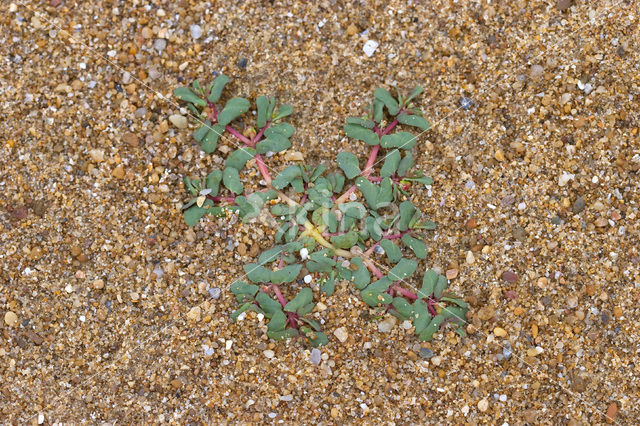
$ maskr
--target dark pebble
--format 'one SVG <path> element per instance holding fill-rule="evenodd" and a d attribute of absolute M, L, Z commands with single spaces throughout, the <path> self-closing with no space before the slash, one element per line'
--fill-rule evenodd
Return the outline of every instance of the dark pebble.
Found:
<path fill-rule="evenodd" d="M 421 348 L 419 352 L 420 357 L 427 359 L 429 359 L 433 357 L 434 355 L 433 351 L 431 349 L 425 348 Z"/>
<path fill-rule="evenodd" d="M 245 68 L 247 66 L 248 60 L 247 58 L 242 58 L 238 60 L 237 64 L 239 68 Z"/>
<path fill-rule="evenodd" d="M 583 197 L 578 197 L 574 202 L 572 208 L 572 212 L 573 210 L 574 214 L 578 214 L 584 210 L 586 203 Z"/>

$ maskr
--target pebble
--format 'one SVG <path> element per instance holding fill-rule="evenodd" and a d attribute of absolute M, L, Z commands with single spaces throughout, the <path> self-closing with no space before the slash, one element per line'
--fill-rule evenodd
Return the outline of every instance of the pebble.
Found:
<path fill-rule="evenodd" d="M 242 58 L 238 60 L 237 64 L 239 68 L 244 68 L 246 67 L 248 63 L 248 59 L 246 58 Z"/>
<path fill-rule="evenodd" d="M 297 151 L 287 151 L 284 156 L 285 161 L 304 161 L 304 156 L 301 152 Z"/>
<path fill-rule="evenodd" d="M 367 40 L 363 46 L 363 50 L 366 56 L 371 57 L 379 46 L 379 43 L 373 40 Z"/>
<path fill-rule="evenodd" d="M 575 295 L 571 295 L 566 298 L 567 305 L 568 307 L 572 309 L 577 307 L 578 303 L 578 297 Z"/>
<path fill-rule="evenodd" d="M 393 316 L 387 316 L 384 320 L 378 323 L 378 328 L 379 332 L 383 333 L 387 333 L 391 331 L 396 324 L 396 318 Z"/>
<path fill-rule="evenodd" d="M 607 423 L 614 423 L 616 415 L 617 415 L 618 409 L 616 402 L 612 402 L 609 406 L 606 413 L 606 419 Z"/>
<path fill-rule="evenodd" d="M 347 28 L 346 32 L 348 36 L 352 36 L 358 33 L 358 27 L 353 24 L 350 24 Z"/>
<path fill-rule="evenodd" d="M 263 351 L 263 353 L 265 356 L 265 357 L 270 359 L 274 357 L 275 354 L 274 351 L 270 350 L 267 350 Z"/>
<path fill-rule="evenodd" d="M 315 365 L 319 365 L 321 361 L 321 352 L 320 350 L 316 348 L 312 348 L 310 358 L 310 362 Z"/>
<path fill-rule="evenodd" d="M 562 187 L 566 186 L 569 181 L 574 179 L 575 177 L 575 175 L 574 174 L 564 173 L 558 178 L 558 184 L 561 188 Z"/>
<path fill-rule="evenodd" d="M 541 78 L 543 76 L 544 70 L 542 66 L 537 64 L 534 64 L 531 68 L 529 74 L 530 78 L 533 80 L 537 80 Z"/>
<path fill-rule="evenodd" d="M 165 50 L 167 43 L 166 39 L 162 38 L 159 38 L 155 40 L 153 46 L 155 50 L 159 53 L 161 53 Z"/>
<path fill-rule="evenodd" d="M 338 340 L 342 343 L 344 343 L 347 339 L 349 335 L 345 327 L 341 327 L 336 329 L 333 333 Z"/>
<path fill-rule="evenodd" d="M 433 356 L 435 357 L 431 358 L 431 362 L 434 366 L 438 366 L 440 365 L 442 361 L 442 357 L 438 356 Z"/>
<path fill-rule="evenodd" d="M 500 149 L 499 149 L 495 151 L 494 156 L 494 157 L 497 161 L 502 162 L 506 159 L 505 158 L 503 151 Z"/>
<path fill-rule="evenodd" d="M 466 255 L 466 263 L 470 265 L 474 264 L 475 260 L 475 256 L 474 256 L 472 251 L 468 251 Z"/>
<path fill-rule="evenodd" d="M 99 163 L 104 161 L 104 150 L 98 149 L 94 149 L 89 151 L 89 154 L 93 162 Z"/>
<path fill-rule="evenodd" d="M 446 278 L 449 280 L 451 280 L 457 277 L 458 275 L 458 270 L 456 269 L 450 269 L 446 271 Z"/>
<path fill-rule="evenodd" d="M 125 173 L 123 165 L 117 165 L 112 172 L 112 176 L 113 176 L 119 179 L 123 179 L 125 177 Z"/>
<path fill-rule="evenodd" d="M 495 327 L 493 331 L 494 335 L 495 335 L 498 337 L 503 337 L 507 336 L 507 331 L 500 327 Z"/>
<path fill-rule="evenodd" d="M 13 312 L 12 311 L 8 311 L 7 313 L 6 311 L 4 318 L 5 324 L 12 327 L 17 325 L 18 323 L 18 319 L 17 315 Z"/>
<path fill-rule="evenodd" d="M 422 358 L 426 359 L 430 359 L 434 356 L 434 352 L 430 349 L 428 348 L 421 348 L 419 351 L 419 356 Z"/>
<path fill-rule="evenodd" d="M 99 290 L 104 288 L 104 280 L 100 279 L 97 279 L 93 281 L 92 286 L 93 289 Z"/>
<path fill-rule="evenodd" d="M 209 287 L 208 292 L 211 298 L 215 300 L 219 299 L 219 298 L 221 294 L 221 289 L 217 287 L 213 287 L 215 288 L 210 288 Z"/>
<path fill-rule="evenodd" d="M 186 117 L 182 115 L 178 114 L 174 114 L 169 116 L 169 119 L 174 126 L 180 129 L 182 129 L 186 128 L 188 123 Z"/>
<path fill-rule="evenodd" d="M 473 105 L 473 101 L 469 98 L 467 97 L 462 97 L 460 100 L 460 107 L 465 110 L 469 110 L 472 106 Z"/>
<path fill-rule="evenodd" d="M 510 342 L 506 341 L 505 344 L 502 349 L 502 352 L 505 359 L 510 359 L 513 353 L 512 348 Z"/>
<path fill-rule="evenodd" d="M 566 11 L 571 5 L 572 4 L 572 0 L 557 0 L 556 5 L 557 9 L 562 12 Z"/>
<path fill-rule="evenodd" d="M 192 38 L 196 40 L 200 38 L 203 34 L 203 30 L 202 29 L 199 25 L 195 24 L 191 24 L 193 25 L 190 25 L 190 33 Z"/>
<path fill-rule="evenodd" d="M 137 147 L 139 143 L 139 139 L 138 136 L 133 133 L 127 133 L 122 137 L 122 141 L 132 147 Z"/>
<path fill-rule="evenodd" d="M 535 357 L 542 353 L 543 353 L 543 349 L 539 346 L 536 346 L 538 347 L 528 349 L 527 351 L 527 355 L 530 357 Z"/>
<path fill-rule="evenodd" d="M 489 403 L 487 399 L 483 399 L 478 402 L 477 406 L 480 411 L 483 412 L 487 411 L 489 404 Z"/>
<path fill-rule="evenodd" d="M 507 282 L 514 283 L 518 281 L 518 275 L 515 273 L 511 271 L 504 271 L 501 276 L 502 279 Z"/>
<path fill-rule="evenodd" d="M 201 308 L 198 306 L 191 308 L 187 314 L 187 318 L 191 320 L 196 322 L 200 321 L 201 315 Z"/>

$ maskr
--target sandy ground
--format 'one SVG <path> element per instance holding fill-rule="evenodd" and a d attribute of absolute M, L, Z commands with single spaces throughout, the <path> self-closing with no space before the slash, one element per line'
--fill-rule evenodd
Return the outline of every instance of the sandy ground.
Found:
<path fill-rule="evenodd" d="M 0 423 L 187 423 L 554 424 L 633 424 L 639 421 L 640 255 L 638 220 L 640 152 L 638 129 L 639 5 L 632 1 L 389 1 L 158 1 L 50 1 L 4 1 L 0 9 L 0 266 Z M 473 305 L 468 337 L 462 339 L 446 328 L 432 343 L 422 344 L 400 326 L 381 334 L 353 288 L 343 283 L 326 303 L 326 331 L 345 326 L 350 337 L 343 344 L 333 337 L 317 367 L 309 361 L 309 348 L 268 341 L 256 317 L 232 325 L 227 316 L 236 305 L 227 288 L 259 251 L 272 245 L 273 230 L 215 218 L 187 230 L 178 207 L 188 198 L 180 182 L 183 174 L 205 172 L 217 158 L 203 155 L 189 134 L 166 121 L 179 107 L 164 94 L 195 78 L 208 82 L 217 72 L 233 77 L 226 96 L 273 94 L 295 106 L 293 147 L 309 162 L 330 161 L 346 146 L 341 124 L 380 87 L 424 85 L 422 108 L 434 125 L 417 143 L 418 167 L 436 179 L 432 188 L 416 195 L 416 202 L 438 225 L 428 243 L 430 253 L 423 266 L 459 270 L 451 285 Z M 380 44 L 370 58 L 362 50 L 369 38 Z M 186 316 L 197 305 L 202 315 Z M 348 148 L 364 153 L 362 144 Z M 285 163 L 275 158 L 275 171 Z"/>

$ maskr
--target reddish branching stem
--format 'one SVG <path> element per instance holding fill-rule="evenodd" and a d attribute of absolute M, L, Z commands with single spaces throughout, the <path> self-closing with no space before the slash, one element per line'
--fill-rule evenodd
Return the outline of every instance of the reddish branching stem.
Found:
<path fill-rule="evenodd" d="M 226 197 L 220 196 L 212 196 L 208 195 L 207 198 L 215 202 L 220 202 L 231 203 L 235 202 L 235 196 Z"/>
<path fill-rule="evenodd" d="M 271 186 L 272 179 L 270 175 L 266 165 L 260 154 L 256 154 L 254 157 L 256 161 L 257 166 L 267 185 L 267 186 Z"/>
<path fill-rule="evenodd" d="M 269 289 L 273 291 L 281 305 L 282 305 L 283 308 L 287 303 L 279 288 L 277 284 L 270 284 Z"/>
<path fill-rule="evenodd" d="M 418 299 L 417 295 L 412 292 L 401 287 L 396 283 L 389 288 L 392 290 L 396 292 L 402 296 L 414 301 Z"/>

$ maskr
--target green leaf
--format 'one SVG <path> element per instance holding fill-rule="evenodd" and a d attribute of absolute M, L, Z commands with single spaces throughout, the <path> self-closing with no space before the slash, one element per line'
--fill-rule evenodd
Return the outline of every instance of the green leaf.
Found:
<path fill-rule="evenodd" d="M 353 230 L 351 230 L 344 234 L 336 236 L 331 236 L 330 240 L 333 245 L 338 248 L 349 249 L 357 243 L 358 239 L 358 233 Z"/>
<path fill-rule="evenodd" d="M 360 190 L 364 197 L 367 204 L 372 208 L 376 208 L 376 202 L 379 190 L 378 186 L 370 182 L 367 178 L 363 177 L 358 177 L 355 181 L 356 187 Z"/>
<path fill-rule="evenodd" d="M 287 167 L 279 173 L 276 177 L 272 182 L 272 186 L 277 190 L 281 190 L 291 183 L 295 178 L 301 176 L 302 171 L 298 165 L 292 165 Z"/>
<path fill-rule="evenodd" d="M 394 116 L 398 114 L 399 110 L 398 104 L 396 100 L 386 89 L 382 88 L 378 88 L 374 93 L 375 98 L 383 102 L 387 109 L 390 114 Z"/>
<path fill-rule="evenodd" d="M 439 275 L 434 291 L 434 297 L 439 300 L 442 296 L 443 292 L 447 287 L 448 285 L 448 281 L 446 277 L 442 275 Z"/>
<path fill-rule="evenodd" d="M 404 280 L 412 274 L 413 274 L 417 267 L 417 262 L 413 260 L 402 258 L 396 266 L 395 266 L 389 271 L 388 276 L 393 282 L 401 280 Z"/>
<path fill-rule="evenodd" d="M 209 120 L 207 120 L 195 130 L 192 135 L 195 141 L 201 142 L 209 131 L 210 131 L 211 123 Z"/>
<path fill-rule="evenodd" d="M 394 149 L 385 156 L 385 160 L 380 173 L 381 177 L 390 177 L 395 173 L 397 169 L 401 159 L 401 155 L 398 149 Z"/>
<path fill-rule="evenodd" d="M 463 324 L 467 323 L 466 318 L 466 314 L 468 309 L 457 306 L 447 306 L 442 309 L 440 315 L 446 318 L 450 318 L 458 324 Z"/>
<path fill-rule="evenodd" d="M 357 202 L 349 202 L 343 203 L 338 205 L 339 210 L 343 212 L 347 216 L 357 219 L 363 219 L 367 214 L 367 210 L 361 203 Z"/>
<path fill-rule="evenodd" d="M 296 279 L 303 265 L 301 264 L 295 264 L 293 265 L 288 265 L 277 271 L 271 271 L 270 276 L 270 281 L 275 284 L 279 284 L 285 282 L 290 282 Z"/>
<path fill-rule="evenodd" d="M 209 195 L 214 196 L 218 195 L 219 189 L 219 185 L 222 179 L 222 170 L 215 169 L 207 176 L 206 181 L 206 187 L 212 191 Z"/>
<path fill-rule="evenodd" d="M 205 214 L 209 213 L 209 207 L 213 205 L 212 201 L 207 198 L 201 208 L 194 204 L 183 213 L 185 222 L 188 226 L 195 226 L 199 221 Z"/>
<path fill-rule="evenodd" d="M 196 105 L 204 107 L 208 103 L 203 99 L 202 99 L 188 87 L 181 87 L 174 89 L 173 94 L 181 100 L 192 103 Z"/>
<path fill-rule="evenodd" d="M 397 225 L 398 230 L 402 231 L 406 231 L 408 229 L 409 223 L 412 219 L 417 210 L 410 201 L 405 201 L 400 204 L 399 208 L 400 212 L 400 218 Z"/>
<path fill-rule="evenodd" d="M 438 281 L 439 274 L 432 269 L 427 270 L 423 276 L 421 292 L 420 297 L 427 297 L 433 294 L 435 288 Z"/>
<path fill-rule="evenodd" d="M 381 123 L 383 116 L 383 111 L 384 103 L 378 99 L 376 98 L 373 103 L 374 117 L 374 121 L 377 123 Z"/>
<path fill-rule="evenodd" d="M 413 317 L 413 306 L 409 303 L 402 297 L 394 297 L 392 302 L 392 306 L 404 317 Z"/>
<path fill-rule="evenodd" d="M 327 176 L 327 180 L 331 183 L 333 193 L 338 193 L 342 191 L 343 187 L 344 187 L 345 177 L 342 173 L 332 173 Z"/>
<path fill-rule="evenodd" d="M 236 322 L 239 316 L 244 312 L 251 310 L 259 310 L 252 301 L 250 301 L 245 303 L 239 308 L 230 315 L 232 322 Z"/>
<path fill-rule="evenodd" d="M 441 299 L 442 301 L 446 301 L 457 305 L 462 308 L 468 309 L 468 303 L 463 300 L 458 298 L 442 297 Z"/>
<path fill-rule="evenodd" d="M 185 188 L 191 195 L 196 196 L 199 194 L 199 188 L 196 187 L 192 181 L 188 176 L 184 176 L 183 180 L 185 187 Z"/>
<path fill-rule="evenodd" d="M 382 180 L 382 181 L 379 187 L 379 191 L 376 200 L 376 209 L 378 209 L 386 207 L 390 204 L 393 199 L 393 188 L 391 178 L 387 177 Z"/>
<path fill-rule="evenodd" d="M 322 164 L 320 164 L 314 168 L 313 172 L 310 177 L 309 179 L 311 182 L 315 182 L 322 174 L 326 169 L 326 165 Z"/>
<path fill-rule="evenodd" d="M 229 80 L 229 78 L 225 75 L 220 75 L 214 80 L 208 99 L 209 101 L 214 103 L 218 101 L 220 98 L 222 91 Z"/>
<path fill-rule="evenodd" d="M 338 222 L 337 218 L 333 212 L 329 211 L 325 213 L 324 213 L 322 217 L 323 222 L 328 226 L 330 232 L 336 232 L 338 228 Z"/>
<path fill-rule="evenodd" d="M 197 79 L 192 82 L 192 86 L 196 93 L 201 94 L 203 91 Z"/>
<path fill-rule="evenodd" d="M 273 121 L 283 118 L 292 114 L 293 110 L 293 109 L 290 105 L 286 104 L 283 104 L 279 106 L 276 114 L 274 118 L 273 116 Z"/>
<path fill-rule="evenodd" d="M 443 315 L 437 315 L 432 319 L 428 325 L 419 334 L 419 340 L 424 341 L 430 341 L 432 338 L 434 333 L 438 331 L 441 325 L 445 319 Z M 417 335 L 417 329 L 416 332 Z"/>
<path fill-rule="evenodd" d="M 279 341 L 285 340 L 296 337 L 299 333 L 298 330 L 290 328 L 285 330 L 279 331 L 267 331 L 267 337 L 268 337 L 275 340 L 281 340 Z"/>
<path fill-rule="evenodd" d="M 428 186 L 433 184 L 433 180 L 431 177 L 425 176 L 416 176 L 414 177 L 404 177 L 403 180 L 404 180 L 412 182 L 418 182 Z"/>
<path fill-rule="evenodd" d="M 226 167 L 223 173 L 223 182 L 225 187 L 231 191 L 236 194 L 241 194 L 243 191 L 243 186 L 241 182 L 239 176 L 239 170 L 232 167 Z"/>
<path fill-rule="evenodd" d="M 247 277 L 253 282 L 259 283 L 268 282 L 271 271 L 261 265 L 254 263 L 250 263 L 243 266 Z"/>
<path fill-rule="evenodd" d="M 335 290 L 335 273 L 331 272 L 328 277 L 327 276 L 321 285 L 321 292 L 324 292 L 328 298 L 329 297 L 332 296 Z"/>
<path fill-rule="evenodd" d="M 380 245 L 384 250 L 388 258 L 390 263 L 396 263 L 402 258 L 402 254 L 400 250 L 396 244 L 390 240 L 386 239 L 382 239 L 380 242 Z"/>
<path fill-rule="evenodd" d="M 241 170 L 246 164 L 248 160 L 254 157 L 256 151 L 252 148 L 246 147 L 242 147 L 230 153 L 225 162 L 225 167 L 231 167 L 237 170 Z"/>
<path fill-rule="evenodd" d="M 427 326 L 431 320 L 431 316 L 428 310 L 427 303 L 421 299 L 417 299 L 413 305 L 413 324 L 415 328 L 415 334 L 419 335 Z"/>
<path fill-rule="evenodd" d="M 308 318 L 302 317 L 304 318 L 299 318 L 303 321 L 309 325 L 312 329 L 316 331 L 320 331 L 321 329 L 320 323 L 315 320 Z M 306 327 L 309 331 L 311 331 L 311 329 L 309 329 Z"/>
<path fill-rule="evenodd" d="M 376 218 L 370 216 L 366 218 L 365 225 L 370 237 L 375 241 L 380 241 L 383 232 Z"/>
<path fill-rule="evenodd" d="M 351 179 L 357 176 L 361 173 L 359 166 L 359 162 L 357 157 L 353 154 L 347 151 L 343 151 L 337 154 L 337 161 L 338 165 L 344 172 L 347 178 Z"/>
<path fill-rule="evenodd" d="M 355 124 L 363 127 L 369 129 L 373 129 L 375 125 L 376 124 L 372 121 L 357 117 L 348 117 L 346 120 L 347 124 Z"/>
<path fill-rule="evenodd" d="M 412 100 L 421 94 L 423 90 L 422 86 L 418 85 L 412 91 L 408 97 L 405 101 L 406 105 L 407 104 Z"/>
<path fill-rule="evenodd" d="M 370 306 L 375 307 L 380 304 L 385 305 L 391 303 L 392 297 L 388 293 L 384 293 L 389 287 L 391 285 L 391 281 L 387 277 L 383 277 L 378 280 L 372 283 L 367 287 L 361 291 L 361 296 L 364 302 Z"/>
<path fill-rule="evenodd" d="M 291 144 L 289 140 L 281 134 L 275 133 L 258 143 L 257 143 L 256 147 L 258 154 L 263 154 L 268 152 L 272 152 L 277 153 L 284 151 L 290 148 Z"/>
<path fill-rule="evenodd" d="M 313 333 L 316 336 L 313 338 L 307 336 L 309 339 L 309 344 L 313 347 L 317 347 L 326 345 L 328 343 L 328 339 L 325 333 L 317 331 Z"/>
<path fill-rule="evenodd" d="M 218 115 L 218 123 L 225 126 L 239 116 L 248 111 L 250 105 L 249 101 L 243 98 L 237 97 L 229 100 L 226 104 L 224 108 Z"/>
<path fill-rule="evenodd" d="M 344 131 L 347 136 L 354 139 L 361 140 L 372 146 L 378 145 L 380 142 L 378 135 L 373 131 L 369 129 L 363 127 L 359 125 L 352 124 L 348 124 L 344 126 Z"/>
<path fill-rule="evenodd" d="M 282 331 L 285 329 L 287 318 L 285 314 L 280 310 L 278 310 L 272 314 L 272 318 L 268 324 L 268 331 L 273 332 Z"/>
<path fill-rule="evenodd" d="M 219 137 L 221 136 L 225 129 L 221 124 L 217 123 L 207 129 L 208 130 L 200 142 L 201 143 L 201 147 L 205 153 L 209 154 L 215 151 Z"/>
<path fill-rule="evenodd" d="M 421 259 L 425 259 L 427 255 L 427 249 L 425 243 L 421 240 L 415 238 L 408 234 L 405 234 L 402 238 L 403 243 L 409 247 L 413 251 L 417 258 Z"/>
<path fill-rule="evenodd" d="M 309 303 L 300 308 L 296 311 L 299 316 L 307 315 L 308 314 L 312 312 L 315 306 L 315 303 L 311 302 L 312 303 Z"/>
<path fill-rule="evenodd" d="M 398 167 L 397 174 L 401 177 L 406 175 L 408 171 L 414 164 L 414 159 L 412 153 L 408 151 L 400 163 Z"/>
<path fill-rule="evenodd" d="M 278 123 L 269 126 L 265 131 L 264 134 L 267 138 L 275 134 L 279 134 L 287 138 L 289 138 L 295 133 L 295 129 L 291 124 L 287 123 Z"/>
<path fill-rule="evenodd" d="M 271 318 L 275 313 L 282 310 L 281 304 L 277 301 L 268 296 L 267 294 L 262 291 L 259 291 L 255 299 L 265 313 L 266 318 Z"/>
<path fill-rule="evenodd" d="M 256 101 L 257 107 L 257 118 L 256 125 L 259 129 L 266 125 L 267 117 L 267 112 L 269 105 L 269 99 L 265 96 L 259 96 Z"/>
<path fill-rule="evenodd" d="M 288 312 L 293 312 L 297 311 L 306 305 L 312 302 L 313 294 L 311 288 L 305 287 L 290 301 L 285 305 L 284 310 Z"/>
<path fill-rule="evenodd" d="M 252 284 L 248 284 L 243 281 L 237 280 L 231 284 L 230 289 L 234 295 L 246 294 L 252 297 L 254 297 L 259 290 L 258 286 Z"/>
<path fill-rule="evenodd" d="M 352 275 L 354 283 L 357 289 L 361 290 L 368 286 L 370 282 L 371 277 L 368 268 L 364 264 L 363 259 L 359 257 L 351 258 L 351 263 L 357 266 L 357 270 L 353 271 L 353 275 Z"/>
<path fill-rule="evenodd" d="M 397 118 L 399 123 L 412 126 L 417 127 L 424 131 L 428 130 L 430 128 L 430 124 L 427 120 L 420 116 L 416 115 L 410 115 L 402 113 Z"/>
<path fill-rule="evenodd" d="M 416 140 L 415 136 L 411 133 L 407 132 L 398 132 L 393 134 L 383 135 L 380 140 L 380 146 L 383 148 L 396 148 L 403 149 L 407 150 L 412 148 L 416 144 Z"/>

